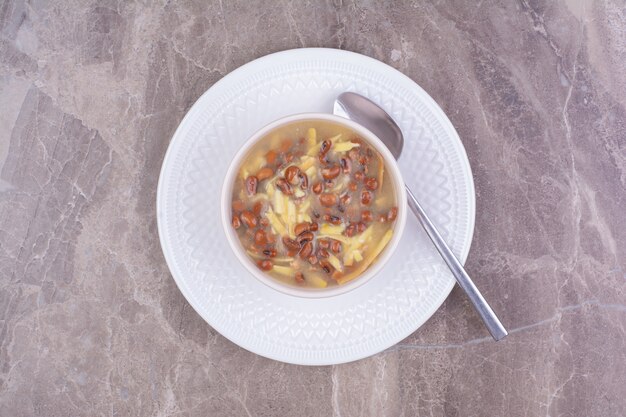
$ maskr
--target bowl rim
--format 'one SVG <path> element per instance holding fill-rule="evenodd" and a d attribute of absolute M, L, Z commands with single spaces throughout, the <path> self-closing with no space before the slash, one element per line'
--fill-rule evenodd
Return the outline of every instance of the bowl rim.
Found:
<path fill-rule="evenodd" d="M 344 294 L 362 286 L 378 274 L 393 255 L 403 235 L 406 223 L 407 211 L 407 201 L 402 174 L 395 159 L 389 150 L 379 138 L 367 128 L 349 119 L 327 113 L 309 112 L 295 114 L 279 118 L 262 127 L 245 140 L 231 161 L 223 181 L 220 198 L 221 220 L 222 226 L 230 247 L 238 260 L 249 273 L 263 284 L 281 293 L 296 297 L 312 299 L 333 297 Z M 309 289 L 299 288 L 282 283 L 261 271 L 246 253 L 231 225 L 231 201 L 232 191 L 240 164 L 254 145 L 262 138 L 273 130 L 286 124 L 306 120 L 317 120 L 334 122 L 345 126 L 357 133 L 381 154 L 384 160 L 385 166 L 394 184 L 398 213 L 394 227 L 394 234 L 374 264 L 366 269 L 364 273 L 346 284 L 323 289 Z"/>

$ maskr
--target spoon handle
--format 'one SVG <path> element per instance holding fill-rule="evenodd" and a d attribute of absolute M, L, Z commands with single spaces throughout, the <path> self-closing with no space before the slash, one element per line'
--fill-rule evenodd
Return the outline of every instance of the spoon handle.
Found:
<path fill-rule="evenodd" d="M 470 300 L 485 324 L 493 338 L 497 341 L 505 337 L 508 333 L 498 318 L 471 279 L 459 261 L 455 256 L 423 209 L 410 189 L 405 185 L 408 198 L 408 205 L 416 216 L 426 231 L 429 237 L 450 269 L 458 283 L 468 296 Z"/>

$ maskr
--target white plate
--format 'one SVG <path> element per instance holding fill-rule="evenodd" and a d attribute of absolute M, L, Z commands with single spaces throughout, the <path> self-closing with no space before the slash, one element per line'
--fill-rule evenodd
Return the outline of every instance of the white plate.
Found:
<path fill-rule="evenodd" d="M 475 221 L 475 197 L 471 171 L 462 143 L 447 117 L 427 93 L 406 76 L 381 62 L 355 53 L 330 49 L 298 49 L 272 54 L 248 63 L 224 77 L 200 97 L 185 117 L 173 136 L 163 163 L 157 193 L 158 230 L 165 258 L 180 290 L 196 311 L 214 328 L 236 344 L 260 355 L 284 362 L 308 365 L 338 364 L 370 356 L 395 344 L 415 331 L 436 311 L 454 286 L 454 279 L 413 216 L 409 215 L 404 235 L 396 252 L 380 273 L 364 286 L 342 295 L 325 299 L 301 299 L 280 293 L 260 283 L 247 272 L 230 250 L 220 222 L 220 190 L 230 161 L 243 142 L 259 128 L 280 117 L 301 112 L 332 112 L 333 99 L 343 91 L 355 91 L 380 104 L 399 124 L 405 136 L 405 146 L 399 165 L 406 180 L 459 258 L 464 262 L 469 251 Z"/>

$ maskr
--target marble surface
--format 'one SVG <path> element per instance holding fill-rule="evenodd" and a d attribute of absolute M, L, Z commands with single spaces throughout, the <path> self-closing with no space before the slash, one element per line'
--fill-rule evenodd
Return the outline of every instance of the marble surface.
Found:
<path fill-rule="evenodd" d="M 0 415 L 9 416 L 483 416 L 626 416 L 626 293 L 626 3 L 622 0 L 432 2 L 306 1 L 220 2 L 30 1 L 3 0 L 0 11 Z M 506 340 L 494 344 L 458 287 L 439 311 L 416 333 L 383 353 L 354 363 L 330 367 L 300 367 L 270 361 L 237 347 L 211 329 L 187 304 L 170 276 L 159 247 L 155 217 L 156 182 L 163 156 L 175 127 L 199 95 L 228 72 L 257 57 L 280 50 L 314 45 L 358 51 L 394 66 L 422 85 L 447 112 L 467 149 L 475 177 L 478 221 L 467 268 L 511 332 Z"/>

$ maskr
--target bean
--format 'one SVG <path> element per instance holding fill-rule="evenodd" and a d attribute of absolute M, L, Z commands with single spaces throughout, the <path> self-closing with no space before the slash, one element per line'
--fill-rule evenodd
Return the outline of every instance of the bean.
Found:
<path fill-rule="evenodd" d="M 378 187 L 378 182 L 376 178 L 372 177 L 369 177 L 365 179 L 364 184 L 367 189 L 372 191 L 377 189 Z"/>
<path fill-rule="evenodd" d="M 316 194 L 320 194 L 323 190 L 323 186 L 321 182 L 316 182 L 312 187 L 312 191 Z"/>
<path fill-rule="evenodd" d="M 364 180 L 365 176 L 365 174 L 361 171 L 357 171 L 354 175 L 355 180 L 359 181 L 357 182 L 362 182 Z"/>
<path fill-rule="evenodd" d="M 234 200 L 232 204 L 232 209 L 237 212 L 240 212 L 244 210 L 245 209 L 245 205 L 243 201 L 241 200 Z"/>
<path fill-rule="evenodd" d="M 313 265 L 317 264 L 318 260 L 318 258 L 313 254 L 307 259 L 310 264 Z"/>
<path fill-rule="evenodd" d="M 331 251 L 337 254 L 338 254 L 341 252 L 342 248 L 342 244 L 340 241 L 332 239 L 330 246 Z"/>
<path fill-rule="evenodd" d="M 319 261 L 319 263 L 323 270 L 327 273 L 331 273 L 334 269 L 334 268 L 327 260 L 323 259 Z"/>
<path fill-rule="evenodd" d="M 368 165 L 370 159 L 369 157 L 365 155 L 361 155 L 358 159 L 359 164 L 363 166 L 367 166 L 367 163 Z"/>
<path fill-rule="evenodd" d="M 350 194 L 346 193 L 345 193 L 341 196 L 340 197 L 340 201 L 343 205 L 347 205 L 350 203 L 351 199 L 351 198 Z"/>
<path fill-rule="evenodd" d="M 261 226 L 266 227 L 270 224 L 268 219 L 264 217 L 263 216 L 259 222 Z"/>
<path fill-rule="evenodd" d="M 397 217 L 398 212 L 398 208 L 396 207 L 392 207 L 387 214 L 387 220 L 391 222 L 392 221 L 394 221 Z"/>
<path fill-rule="evenodd" d="M 358 224 L 357 222 L 357 231 L 358 233 L 362 233 L 366 230 L 367 226 L 363 222 L 359 222 Z"/>
<path fill-rule="evenodd" d="M 302 189 L 305 190 L 308 188 L 309 180 L 308 182 L 308 177 L 305 173 L 301 172 L 299 175 L 299 177 Z"/>
<path fill-rule="evenodd" d="M 298 223 L 294 228 L 294 232 L 296 235 L 300 235 L 302 233 L 310 230 L 310 224 L 307 222 L 301 222 L 303 223 Z"/>
<path fill-rule="evenodd" d="M 340 165 L 343 173 L 346 174 L 350 173 L 350 172 L 352 168 L 352 164 L 349 158 L 341 158 L 340 161 Z"/>
<path fill-rule="evenodd" d="M 348 189 L 353 192 L 356 191 L 357 191 L 358 185 L 354 182 L 350 182 L 348 185 Z"/>
<path fill-rule="evenodd" d="M 286 195 L 290 195 L 294 193 L 293 192 L 291 185 L 287 182 L 287 180 L 283 178 L 279 178 L 276 182 L 276 186 Z"/>
<path fill-rule="evenodd" d="M 301 246 L 298 241 L 292 239 L 287 236 L 282 237 L 282 241 L 286 248 L 290 250 L 299 250 Z"/>
<path fill-rule="evenodd" d="M 258 180 L 258 181 L 262 181 L 271 177 L 274 173 L 272 169 L 268 167 L 265 167 L 258 171 L 256 176 Z"/>
<path fill-rule="evenodd" d="M 243 223 L 250 229 L 256 227 L 257 223 L 257 219 L 255 215 L 251 212 L 249 211 L 244 211 L 240 216 Z"/>
<path fill-rule="evenodd" d="M 330 246 L 330 241 L 325 239 L 318 239 L 317 241 L 319 248 L 324 249 L 328 249 Z"/>
<path fill-rule="evenodd" d="M 361 221 L 364 222 L 370 222 L 373 220 L 373 216 L 370 210 L 364 210 L 361 214 Z"/>
<path fill-rule="evenodd" d="M 234 214 L 232 218 L 232 225 L 234 229 L 238 229 L 241 225 L 241 222 L 238 216 Z"/>
<path fill-rule="evenodd" d="M 284 159 L 286 163 L 291 163 L 293 161 L 294 157 L 295 156 L 291 153 L 288 153 L 284 155 Z"/>
<path fill-rule="evenodd" d="M 322 206 L 329 207 L 333 206 L 337 201 L 337 197 L 335 194 L 325 193 L 320 195 L 319 199 Z"/>
<path fill-rule="evenodd" d="M 344 233 L 347 237 L 351 237 L 355 235 L 356 233 L 356 226 L 354 223 L 350 223 L 346 229 L 345 229 Z"/>
<path fill-rule="evenodd" d="M 277 156 L 276 152 L 273 150 L 271 150 L 266 153 L 266 159 L 268 164 L 274 164 L 276 160 Z"/>
<path fill-rule="evenodd" d="M 293 165 L 288 167 L 285 171 L 285 178 L 289 183 L 293 185 L 297 184 L 299 179 L 298 176 L 300 174 L 300 170 L 297 166 L 293 166 Z"/>
<path fill-rule="evenodd" d="M 267 260 L 261 260 L 257 263 L 259 267 L 259 268 L 265 271 L 268 271 L 272 269 L 273 267 L 273 265 L 271 261 Z"/>
<path fill-rule="evenodd" d="M 314 232 L 318 230 L 318 226 L 319 227 L 317 222 L 311 222 L 310 224 L 310 228 L 309 230 Z"/>
<path fill-rule="evenodd" d="M 358 148 L 352 148 L 348 153 L 348 156 L 352 162 L 357 160 L 359 156 L 359 152 Z"/>
<path fill-rule="evenodd" d="M 302 259 L 306 259 L 311 255 L 313 250 L 313 246 L 312 242 L 308 241 L 303 245 L 301 250 L 300 251 L 299 255 Z"/>
<path fill-rule="evenodd" d="M 317 255 L 321 258 L 328 258 L 330 255 L 327 249 L 320 248 L 319 250 L 318 248 Z"/>
<path fill-rule="evenodd" d="M 304 243 L 312 241 L 314 239 L 314 235 L 313 233 L 309 231 L 306 231 L 299 235 L 298 234 L 297 240 L 300 245 L 303 245 Z"/>
<path fill-rule="evenodd" d="M 249 176 L 245 181 L 245 185 L 247 193 L 250 197 L 251 196 L 257 193 L 258 179 L 254 176 Z"/>
<path fill-rule="evenodd" d="M 361 199 L 360 197 L 361 204 L 365 205 L 369 205 L 370 204 L 372 200 L 372 196 L 371 192 L 364 190 L 362 190 L 361 195 Z"/>
<path fill-rule="evenodd" d="M 254 239 L 255 243 L 259 246 L 264 246 L 267 242 L 267 236 L 265 231 L 263 230 L 257 230 L 255 234 Z"/>
<path fill-rule="evenodd" d="M 324 140 L 321 145 L 319 153 L 321 155 L 326 155 L 330 149 L 332 145 L 332 142 L 328 140 Z"/>
<path fill-rule="evenodd" d="M 326 214 L 323 217 L 325 221 L 334 225 L 338 225 L 342 223 L 342 219 L 339 217 L 334 215 Z"/>
<path fill-rule="evenodd" d="M 267 237 L 268 243 L 272 244 L 276 243 L 276 235 L 269 233 Z"/>
<path fill-rule="evenodd" d="M 260 216 L 261 212 L 263 208 L 263 203 L 260 201 L 256 202 L 253 207 L 253 212 L 256 216 Z"/>
<path fill-rule="evenodd" d="M 325 168 L 324 167 L 321 171 L 322 177 L 327 180 L 329 180 L 333 179 L 337 177 L 341 171 L 340 167 L 336 165 L 333 165 L 333 166 Z"/>
<path fill-rule="evenodd" d="M 275 248 L 272 248 L 264 250 L 263 251 L 262 253 L 266 256 L 270 257 L 274 257 L 277 256 L 277 252 Z"/>
<path fill-rule="evenodd" d="M 280 152 L 282 152 L 284 153 L 290 150 L 293 144 L 291 140 L 287 139 L 284 139 L 279 148 Z"/>
<path fill-rule="evenodd" d="M 303 284 L 305 281 L 304 274 L 303 276 L 302 272 L 296 272 L 295 277 L 295 281 L 300 284 Z"/>

